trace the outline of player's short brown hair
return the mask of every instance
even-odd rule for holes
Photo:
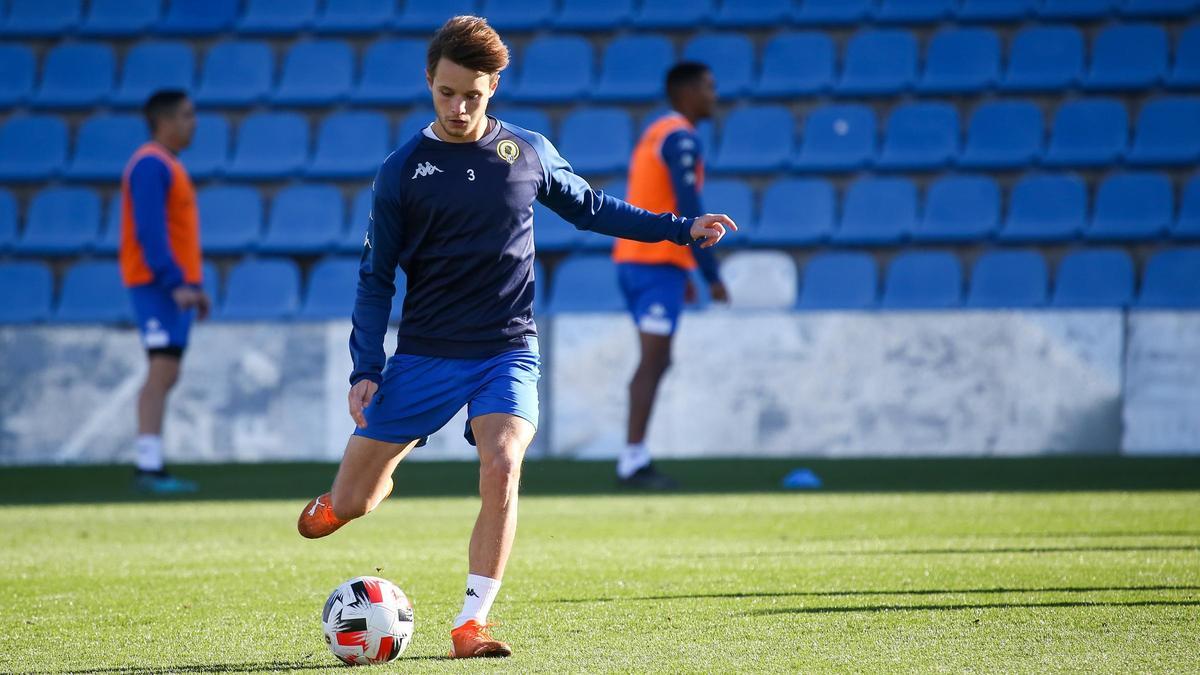
[[[481,17],[464,15],[451,18],[436,32],[428,47],[427,56],[427,69],[431,76],[435,73],[438,62],[444,58],[463,67],[495,76],[509,64],[509,52],[498,33]]]

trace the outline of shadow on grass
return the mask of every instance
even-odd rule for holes
[[[782,460],[760,459],[665,460],[659,466],[685,486],[678,494],[782,493],[781,479],[796,467],[806,467],[822,478],[823,488],[791,495],[867,492],[987,492],[1200,490],[1200,457],[1150,458],[1107,456],[1046,457],[1042,458]],[[0,504],[84,503],[252,499],[292,499],[303,502],[328,489],[337,467],[331,463],[278,463],[226,465],[179,465],[172,468],[181,476],[198,481],[201,489],[197,494],[166,497],[134,493],[131,468],[124,466],[0,467]],[[528,495],[582,495],[635,494],[616,487],[611,463],[541,460],[528,462],[523,472],[522,493]],[[395,498],[463,496],[477,496],[478,470],[474,463],[405,461],[395,473]]]
[[[69,669],[53,671],[30,671],[17,675],[57,675],[61,674],[84,675],[156,675],[174,673],[230,673],[311,671],[316,670],[345,671],[348,667],[339,663],[322,660],[296,660],[292,661],[274,661],[185,665],[181,666],[169,665],[153,667],[114,667],[83,669]],[[412,661],[447,661],[451,658],[447,656],[415,656],[402,658],[397,662]]]
[[[1200,591],[1200,586],[1188,585],[1154,585],[1150,586],[1045,587],[1025,588],[996,587],[952,589],[861,590],[762,592],[732,592],[623,597],[557,599],[549,602],[558,603],[582,603],[628,601],[654,601],[700,599],[734,599],[757,598],[810,597],[910,596],[952,595],[963,594],[1069,593],[1173,591]]]
[[[1074,601],[1055,602],[954,604],[902,605],[882,605],[831,607],[807,607],[784,609],[767,609],[748,612],[749,615],[764,616],[791,614],[811,614],[904,611],[945,611],[979,609],[1052,608],[1144,607],[1200,607],[1200,600],[1146,600],[1142,601]]]

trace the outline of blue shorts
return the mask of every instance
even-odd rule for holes
[[[537,386],[540,376],[540,359],[537,337],[526,337],[527,348],[510,351],[485,359],[448,358],[398,354],[388,359],[378,391],[364,411],[367,427],[354,429],[354,435],[391,443],[405,444],[414,440],[423,441],[445,426],[465,405],[468,409],[468,421],[464,435],[469,444],[476,445],[469,421],[483,415],[501,413],[517,416],[529,421],[536,429],[539,419],[538,394]]]
[[[688,272],[674,265],[622,263],[617,265],[619,282],[628,308],[639,331],[646,334],[670,336],[676,331],[684,305]]]
[[[170,293],[152,284],[128,288],[131,302],[143,346],[148,350],[174,349],[179,350],[186,348],[190,329],[194,314],[194,310],[181,311]]]

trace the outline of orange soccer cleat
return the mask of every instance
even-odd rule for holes
[[[451,658],[507,657],[512,655],[512,648],[506,643],[493,639],[488,631],[490,625],[482,625],[474,620],[470,620],[452,631],[452,647]]]
[[[339,519],[334,515],[331,503],[331,495],[327,492],[311,500],[305,507],[297,521],[297,529],[303,537],[311,539],[320,538],[331,534],[349,521]]]

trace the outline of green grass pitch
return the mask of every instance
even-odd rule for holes
[[[493,618],[517,653],[505,661],[447,661],[449,623],[458,609],[465,570],[466,543],[476,510],[474,465],[405,463],[397,473],[397,492],[374,513],[322,541],[301,540],[293,523],[306,498],[327,486],[334,469],[328,465],[191,466],[180,472],[200,479],[207,490],[196,500],[138,498],[128,492],[126,468],[0,469],[0,673],[312,672],[342,670],[320,638],[319,612],[329,590],[355,574],[379,574],[399,584],[416,602],[415,642],[398,662],[366,671],[503,672],[1200,672],[1200,461],[1103,459],[939,461],[764,461],[663,463],[692,489],[669,497],[621,494],[609,488],[609,465],[542,462],[527,465],[517,544]],[[801,465],[813,468],[827,483],[822,490],[788,493],[775,488],[786,470]]]

